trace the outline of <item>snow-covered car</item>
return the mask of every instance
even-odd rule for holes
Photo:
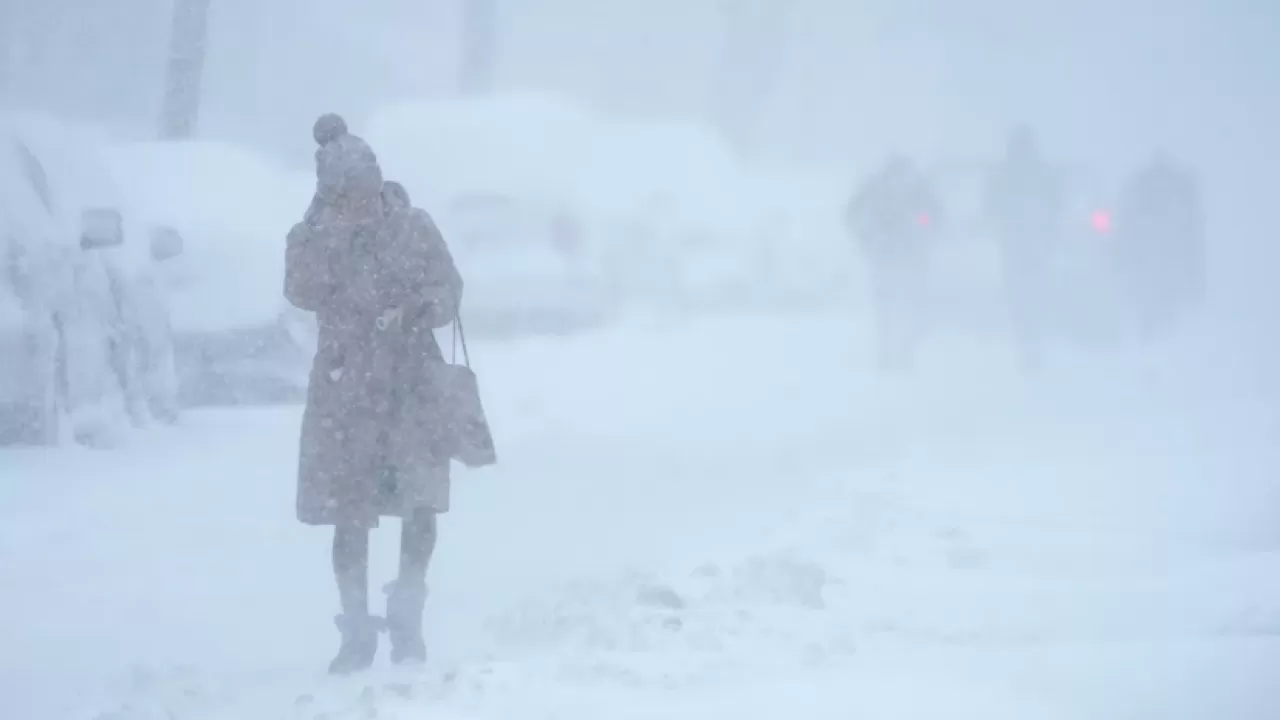
[[[156,224],[156,233],[181,246],[181,253],[156,268],[154,291],[166,297],[179,406],[297,402],[304,397],[315,340],[314,318],[286,303],[282,291],[285,235],[306,209],[315,183],[306,173],[288,173],[239,145],[212,141],[116,143],[105,152],[112,172],[126,193],[128,202]]]
[[[858,287],[857,258],[852,251],[843,220],[847,196],[840,174],[826,174],[807,170],[802,172],[751,172],[746,181],[747,204],[754,212],[743,215],[750,219],[750,226],[742,234],[750,258],[754,281],[749,297],[756,305],[777,309],[806,309],[847,307],[847,300]]]
[[[849,273],[830,259],[839,241],[832,227],[804,220],[805,213],[821,216],[812,178],[789,177],[776,182],[743,166],[729,145],[713,130],[693,122],[625,122],[604,118],[560,97],[537,94],[507,94],[474,99],[407,103],[383,109],[368,122],[366,137],[377,152],[386,177],[404,182],[415,203],[433,213],[451,243],[467,284],[466,314],[483,329],[541,331],[591,327],[624,312],[738,310],[756,305],[813,304],[819,295],[831,295]],[[800,268],[792,260],[826,257],[821,270]],[[572,253],[561,250],[555,238],[567,234],[578,240]]]
[[[55,443],[63,437],[62,422],[66,412],[65,383],[62,379],[64,350],[57,307],[66,302],[74,281],[68,246],[54,244],[61,231],[44,199],[49,191],[41,165],[31,152],[12,136],[0,140],[0,239],[4,239],[2,271],[0,275],[0,444],[25,443]]]
[[[469,100],[401,104],[383,110],[370,121],[366,137],[376,150],[386,178],[401,182],[408,190],[414,204],[430,212],[446,238],[466,284],[464,316],[473,334],[496,336],[573,332],[601,324],[611,311],[610,288],[599,258],[599,226],[581,192],[584,163],[598,131],[591,116],[566,103],[540,96],[506,96]]]
[[[780,229],[777,215],[751,191],[747,174],[728,144],[714,130],[694,123],[652,122],[611,123],[602,128],[591,155],[590,182],[594,202],[601,208],[623,213],[627,220],[626,235],[609,234],[608,254],[614,279],[629,288],[628,298],[682,313],[747,308],[770,293],[764,291],[771,284],[769,261],[775,256],[773,242],[783,238],[772,233]]]
[[[99,138],[87,130],[46,117],[13,114],[0,120],[0,271],[0,443],[54,443],[71,439],[93,445],[113,445],[127,426],[147,421],[147,389],[137,381],[134,317],[139,296],[132,292],[131,256],[125,242],[135,229],[121,212],[118,195],[98,156]]]
[[[717,130],[697,122],[643,121],[599,123],[579,173],[577,196],[590,211],[598,229],[595,235],[609,284],[614,288],[618,307],[683,314],[793,309],[828,305],[848,289],[852,267],[839,218],[844,199],[838,182],[822,173],[768,168],[745,163]]]
[[[466,280],[466,322],[476,335],[511,336],[529,333],[564,334],[600,324],[606,315],[606,288],[583,237],[584,230],[571,210],[540,204],[528,197],[519,197],[493,192],[459,192],[434,218],[448,240],[452,253]]]

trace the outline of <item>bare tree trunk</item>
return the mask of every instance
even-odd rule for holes
[[[714,120],[723,134],[740,153],[745,153],[752,143],[759,119],[772,93],[780,66],[785,56],[787,40],[786,22],[790,8],[788,0],[720,0],[720,10],[723,32],[723,42],[720,59],[713,81],[712,96]]]
[[[459,82],[461,92],[465,95],[478,95],[490,92],[494,88],[497,59],[497,39],[499,8],[499,0],[465,0],[463,27],[462,57]]]
[[[163,102],[160,132],[163,139],[182,139],[192,136],[198,120],[202,78],[207,42],[208,12],[211,0],[175,0],[169,60]]]

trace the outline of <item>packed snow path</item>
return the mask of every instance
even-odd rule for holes
[[[322,675],[337,642],[327,532],[297,525],[292,508],[299,407],[190,412],[179,428],[148,431],[119,452],[0,450],[0,715],[9,718],[277,720],[281,718],[983,718],[1271,718],[1280,696],[1280,530],[1277,522],[1275,428],[1230,377],[1212,377],[1210,349],[1171,360],[1132,353],[1103,360],[1066,359],[1037,379],[1019,377],[1000,344],[936,340],[914,378],[883,379],[868,369],[868,349],[846,317],[704,322],[678,327],[636,327],[573,340],[539,340],[474,348],[501,451],[501,467],[456,476],[455,508],[442,523],[428,606],[432,667],[415,673],[380,665],[361,677],[338,680]],[[394,571],[396,531],[376,534],[373,600]]]

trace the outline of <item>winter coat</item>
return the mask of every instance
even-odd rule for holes
[[[858,239],[869,259],[877,264],[905,264],[912,266],[919,264],[935,238],[935,226],[941,213],[941,204],[928,178],[910,167],[891,166],[871,177],[850,201],[846,209],[846,227]]]
[[[443,513],[449,506],[449,464],[442,437],[446,420],[436,371],[444,361],[431,329],[447,326],[455,316],[463,286],[444,241],[424,212],[386,204],[377,196],[364,203],[365,210],[342,212],[325,203],[314,204],[305,221],[293,227],[287,239],[285,295],[293,305],[317,314],[319,334],[302,423],[297,500],[298,519],[307,524],[376,526],[381,515],[405,517],[421,508]]]

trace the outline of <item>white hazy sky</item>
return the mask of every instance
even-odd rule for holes
[[[972,152],[996,142],[1000,126],[1017,117],[1033,118],[1062,152],[1093,161],[1143,154],[1154,141],[1173,144],[1210,162],[1276,150],[1265,134],[1280,126],[1280,6],[1259,0],[789,0],[784,23],[762,37],[777,53],[776,83],[756,137],[765,156],[788,162],[848,164],[877,155],[889,144],[926,151]],[[359,119],[390,100],[451,92],[458,52],[459,0],[214,0],[202,130],[207,134],[244,140],[305,164],[309,121],[320,111],[334,109]],[[502,0],[500,82],[504,87],[567,92],[610,113],[634,117],[700,117],[709,107],[719,45],[717,0]],[[151,132],[157,114],[171,0],[0,0],[6,66],[3,97],[112,123],[135,133]]]

